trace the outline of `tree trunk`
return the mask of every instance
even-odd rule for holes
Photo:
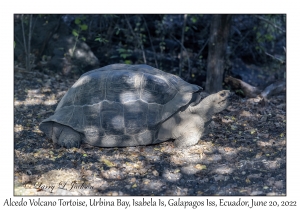
[[[207,71],[206,84],[205,90],[209,93],[215,93],[222,90],[222,84],[224,69],[224,62],[226,51],[228,39],[230,34],[231,24],[231,19],[232,15],[213,15],[210,28],[209,48],[208,59]]]

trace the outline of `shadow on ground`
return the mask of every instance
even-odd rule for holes
[[[214,117],[205,136],[196,145],[189,148],[180,150],[175,148],[172,141],[165,142],[157,145],[120,148],[100,148],[82,144],[80,148],[65,149],[53,144],[38,128],[39,123],[44,119],[53,114],[58,102],[71,85],[76,81],[77,77],[67,79],[60,75],[49,72],[39,73],[15,72],[14,91],[14,181],[15,195],[286,195],[286,127],[285,96],[274,96],[267,107],[262,107],[251,99],[242,99],[235,96],[230,107]]]

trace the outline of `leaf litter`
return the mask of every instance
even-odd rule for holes
[[[57,146],[38,129],[38,124],[53,113],[60,99],[71,85],[75,82],[76,77],[65,80],[62,75],[45,70],[44,73],[35,72],[33,77],[21,73],[15,78],[14,85],[14,177],[15,195],[176,195],[286,195],[286,104],[285,95],[271,97],[268,106],[262,107],[258,102],[241,98],[235,95],[230,106],[222,112],[215,115],[202,138],[197,145],[184,149],[176,149],[172,140],[155,145],[120,148],[100,148],[84,145],[79,148],[65,149]],[[72,181],[85,184],[91,188],[68,190],[58,188],[59,183],[64,182],[71,186]],[[46,186],[56,185],[55,189],[51,192]],[[43,183],[46,187],[37,186],[36,183]],[[55,88],[55,84],[61,84],[60,88]]]

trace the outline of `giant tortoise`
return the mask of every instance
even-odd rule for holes
[[[221,91],[203,98],[201,94],[202,88],[196,85],[190,84],[186,82],[179,77],[162,71],[147,65],[136,65],[114,64],[84,73],[73,86],[68,90],[59,103],[53,115],[42,121],[39,128],[55,143],[68,148],[76,146],[79,147],[81,143],[86,143],[94,146],[105,147],[122,147],[155,144],[171,139],[175,139],[175,145],[179,147],[185,147],[196,144],[200,138],[204,130],[205,124],[211,119],[212,115],[223,110],[228,106],[230,92],[226,90]]]

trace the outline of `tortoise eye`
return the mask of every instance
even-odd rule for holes
[[[225,95],[224,91],[223,93],[220,94],[221,97],[224,97]]]

